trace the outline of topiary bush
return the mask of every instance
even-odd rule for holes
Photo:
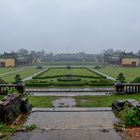
[[[100,69],[102,68],[98,65],[93,68],[95,69]]]
[[[43,67],[41,66],[37,66],[36,69],[43,69]]]
[[[15,79],[15,82],[13,83],[18,84],[22,83],[22,79],[20,75],[21,74],[17,74],[14,79]]]
[[[125,80],[125,77],[123,73],[119,73],[116,79],[118,81],[123,83],[127,82]]]

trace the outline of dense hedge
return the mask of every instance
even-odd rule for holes
[[[46,76],[42,77],[36,76],[32,78],[34,79],[46,79],[53,78],[66,77],[70,75],[55,75],[53,76]],[[77,75],[71,75],[71,77],[75,77],[84,78],[88,78],[101,79],[105,79],[105,77],[99,77],[91,76]]]
[[[132,82],[133,83],[140,83],[140,77],[136,77]]]
[[[77,81],[77,82],[82,80],[80,79],[82,78],[58,78],[57,81],[70,82],[72,82]]]
[[[61,86],[59,87],[64,86],[93,86],[91,87],[98,86],[111,86],[114,84],[111,82],[107,82],[93,81],[95,82],[91,81],[93,82],[84,80],[82,81],[66,81],[68,82],[64,81],[49,81],[45,82],[43,81],[37,82],[33,81],[29,82],[26,83],[26,86],[31,87],[44,87],[57,86]]]

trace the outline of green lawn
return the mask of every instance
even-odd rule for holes
[[[29,100],[33,107],[36,107],[41,108],[46,107],[50,108],[53,107],[52,102],[54,100],[58,99],[59,97],[52,96],[46,97],[41,97],[29,96]]]
[[[10,83],[14,82],[14,77],[17,75],[15,74],[20,74],[21,78],[23,79],[32,75],[35,73],[40,72],[38,71],[42,71],[40,69],[36,69],[32,67],[28,68],[30,67],[26,68],[25,68],[21,71],[6,75],[0,77],[1,78],[5,80],[6,82]]]
[[[95,73],[90,71],[86,68],[73,68],[69,69],[63,68],[52,68],[50,69],[41,75],[39,76],[42,77],[50,76],[59,75],[70,75],[68,74],[76,75],[91,76],[99,76]]]
[[[132,68],[126,67],[128,68],[124,67],[126,68],[122,67],[104,67],[100,69],[97,70],[99,71],[109,75],[115,78],[116,78],[119,73],[121,72],[125,75],[127,83],[128,82],[132,82],[136,77],[140,76],[140,67],[134,68],[130,67]]]
[[[120,95],[104,96],[81,96],[71,97],[75,99],[76,99],[76,103],[77,103],[76,107],[111,107],[112,102],[116,100],[123,99],[135,99],[139,101],[140,101],[140,94],[133,94],[129,95]],[[47,108],[53,107],[52,102],[53,101],[60,98],[64,98],[62,97],[55,97],[51,96],[43,97],[39,97],[29,96],[29,101],[32,103],[33,107],[49,107]]]
[[[8,72],[18,70],[15,68],[0,68],[0,74],[3,74]]]

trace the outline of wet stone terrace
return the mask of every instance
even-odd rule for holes
[[[120,136],[120,134],[115,131],[113,127],[113,123],[117,121],[117,120],[114,115],[111,111],[98,111],[96,112],[35,112],[30,115],[26,123],[26,124],[30,125],[31,124],[35,124],[41,129],[37,129],[31,132],[23,133],[24,132],[17,133],[13,136],[8,138],[11,140],[38,140],[71,140],[75,139],[80,140],[110,140],[120,140],[124,139]]]

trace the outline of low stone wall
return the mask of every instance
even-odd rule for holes
[[[21,113],[27,113],[31,111],[31,104],[29,104],[28,99],[25,97],[20,97],[20,95],[18,94],[13,94],[5,96],[3,100],[1,101],[0,106],[0,122],[2,122],[8,124],[12,123]]]
[[[116,113],[118,113],[123,110],[127,107],[128,108],[134,107],[138,109],[139,111],[140,109],[140,102],[137,101],[133,99],[125,99],[127,100],[122,100],[114,101],[112,104],[112,110]]]

